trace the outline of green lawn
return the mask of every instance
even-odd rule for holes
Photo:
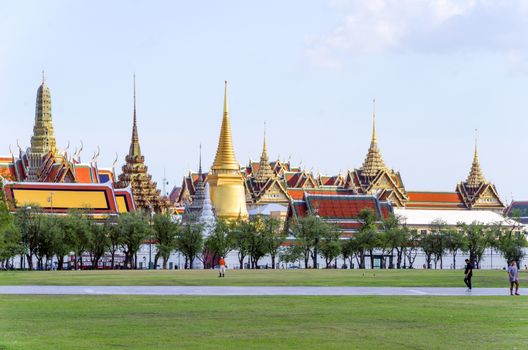
[[[0,296],[0,349],[227,349],[468,349],[526,349],[528,345],[528,298],[524,297],[260,297],[173,297],[148,296]]]
[[[156,286],[169,285],[188,285],[195,286],[199,285],[260,286],[378,286],[427,287],[463,287],[463,270],[423,270],[418,270],[228,270],[225,278],[218,278],[215,270],[152,270],[80,271],[44,271],[0,272],[0,285],[106,285],[110,286],[121,285],[151,285]],[[475,287],[504,287],[507,283],[507,273],[500,270],[475,270],[473,282]],[[528,273],[522,271],[520,276],[522,288],[528,278]]]

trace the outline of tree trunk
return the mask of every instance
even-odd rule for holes
[[[273,253],[271,254],[272,268],[273,269],[277,268],[276,267],[275,261],[276,255],[277,254]]]
[[[64,258],[64,256],[60,257],[62,256],[57,256],[58,264],[57,269],[59,270],[63,270]]]
[[[312,254],[312,257],[313,267],[317,269],[318,267],[318,252],[317,248],[314,248],[314,250]]]
[[[240,252],[238,253],[239,265],[239,269],[243,270],[242,269],[244,268],[244,262],[245,256],[240,254]]]
[[[155,254],[154,259],[154,264],[153,269],[157,269],[158,261],[160,256],[159,251]],[[148,269],[150,269],[150,266],[149,264]],[[150,264],[150,260],[149,263]]]
[[[456,251],[453,251],[453,261],[452,268],[455,269],[456,269]]]
[[[111,253],[111,269],[115,269],[115,250],[112,250]]]
[[[27,254],[26,256],[28,263],[28,267],[30,271],[33,270],[33,263],[32,254]]]
[[[369,250],[370,257],[371,269],[374,269],[374,262],[373,251],[374,250],[370,249]]]

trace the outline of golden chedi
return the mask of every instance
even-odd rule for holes
[[[232,140],[228,108],[227,87],[227,80],[225,83],[224,106],[222,124],[218,146],[214,162],[208,180],[210,188],[210,193],[217,217],[225,219],[247,218],[248,214],[245,194],[244,179],[235,156]]]

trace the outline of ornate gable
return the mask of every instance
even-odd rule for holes
[[[260,191],[256,197],[255,200],[256,203],[262,202],[275,203],[289,203],[290,199],[288,193],[278,180],[277,178],[271,178],[266,184]]]
[[[488,182],[485,178],[481,169],[478,154],[477,145],[475,144],[474,156],[469,175],[465,182],[462,182],[457,185],[456,190],[461,196],[463,198],[464,202],[469,209],[484,209],[500,211],[504,210],[505,206],[501,200],[494,185]]]

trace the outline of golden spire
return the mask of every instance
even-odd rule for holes
[[[129,155],[132,156],[141,156],[141,151],[140,147],[137,127],[136,106],[136,89],[135,74],[134,72],[133,79],[133,126],[131,143],[129,151]]]
[[[42,73],[42,82],[38,89],[37,93],[35,115],[35,122],[33,131],[33,135],[31,139],[31,147],[32,153],[39,154],[44,154],[50,151],[54,153],[56,152],[56,143],[52,121],[52,111],[50,90],[45,82],[44,70]]]
[[[264,135],[263,148],[259,166],[257,173],[255,178],[257,182],[261,183],[265,183],[268,179],[274,176],[274,174],[270,164],[267,152],[266,141],[266,125],[264,122]]]
[[[377,143],[376,133],[375,114],[375,98],[373,101],[373,118],[372,137],[370,146],[365,160],[361,169],[364,176],[371,177],[375,176],[378,172],[380,170],[385,168],[385,165],[381,156]]]
[[[480,166],[478,155],[477,142],[477,131],[475,128],[475,141],[474,156],[470,172],[466,181],[466,186],[470,188],[477,188],[481,186],[481,184],[486,183],[486,181]]]
[[[218,146],[214,162],[212,168],[213,172],[240,172],[240,167],[235,157],[234,149],[233,147],[228,108],[227,85],[227,81],[225,81],[224,103],[224,107],[222,123]]]

